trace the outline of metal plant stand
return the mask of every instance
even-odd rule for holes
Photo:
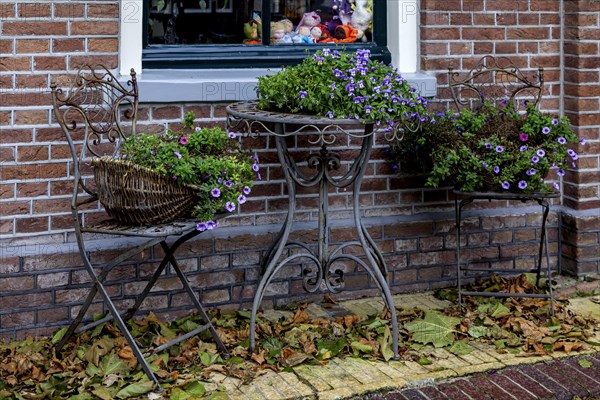
[[[512,297],[531,298],[545,298],[550,299],[552,316],[554,313],[554,298],[551,280],[551,271],[548,248],[548,242],[546,230],[546,222],[550,207],[548,199],[559,197],[560,193],[534,193],[530,194],[520,193],[498,192],[465,192],[454,190],[457,234],[457,247],[456,245],[457,259],[458,303],[462,309],[462,296]],[[470,204],[476,200],[506,200],[526,202],[529,201],[535,201],[542,207],[543,213],[537,264],[536,267],[526,271],[536,273],[536,286],[539,286],[542,269],[542,260],[545,252],[546,266],[546,273],[548,281],[549,292],[545,294],[490,292],[472,291],[464,291],[462,288],[462,274],[470,272],[511,273],[519,272],[519,270],[513,269],[479,268],[471,268],[461,260],[461,242],[460,238],[461,234],[462,210],[466,205]],[[459,201],[459,196],[465,197]]]
[[[385,304],[391,315],[394,357],[398,359],[398,327],[394,304],[387,280],[388,273],[383,256],[361,221],[359,202],[360,188],[373,145],[373,124],[358,121],[333,119],[303,115],[264,111],[258,110],[256,102],[239,102],[227,107],[229,129],[248,134],[257,130],[274,135],[278,155],[285,177],[289,201],[286,219],[274,242],[267,252],[263,262],[262,275],[253,300],[250,325],[250,347],[254,351],[256,316],[267,287],[279,270],[291,262],[309,259],[315,268],[306,268],[302,270],[303,288],[308,292],[313,293],[323,287],[334,294],[344,290],[344,271],[335,268],[335,263],[342,261],[353,261],[365,269],[378,285]],[[358,240],[344,243],[330,250],[330,243],[328,219],[328,192],[330,187],[345,188],[353,185],[353,220],[357,233]],[[315,252],[305,243],[288,240],[292,227],[296,204],[296,192],[298,187],[318,187],[319,195],[318,244]],[[336,132],[361,139],[359,155],[349,165],[347,172],[335,175],[331,172],[340,169],[342,162],[340,155],[328,148],[336,142]],[[308,156],[306,161],[309,168],[315,172],[307,175],[291,156],[286,139],[303,132],[311,135],[308,142],[319,147],[319,151]],[[342,250],[350,246],[361,246],[364,252],[366,261]],[[290,248],[297,250],[282,259],[284,251]]]

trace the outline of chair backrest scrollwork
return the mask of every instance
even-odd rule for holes
[[[544,85],[543,68],[538,68],[537,75],[528,76],[519,69],[512,60],[506,57],[495,57],[487,55],[481,58],[473,68],[465,74],[455,72],[453,68],[449,68],[448,75],[449,88],[457,111],[467,108],[475,110],[479,108],[486,102],[490,102],[500,106],[500,102],[512,102],[516,110],[522,110],[527,103],[533,104],[538,108],[543,93]]]
[[[118,155],[122,141],[127,135],[135,133],[138,104],[138,89],[135,70],[131,70],[130,78],[124,83],[120,82],[111,71],[102,65],[84,65],[77,72],[69,88],[63,89],[53,82],[51,86],[54,114],[58,123],[63,131],[70,149],[73,160],[73,172],[76,184],[74,195],[74,206],[77,202],[78,186],[90,195],[95,195],[95,188],[84,180],[85,174],[89,174],[89,162],[92,157],[100,157],[106,155]]]

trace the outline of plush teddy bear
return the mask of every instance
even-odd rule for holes
[[[305,13],[300,21],[296,30],[299,34],[300,28],[304,26],[308,28],[309,32],[312,27],[321,23],[321,19],[318,13],[314,11],[306,13]]]
[[[372,13],[368,10],[367,5],[367,0],[355,0],[355,5],[354,10],[351,17],[350,25],[358,31],[358,38],[364,42],[368,41],[365,33],[369,28],[372,18]]]

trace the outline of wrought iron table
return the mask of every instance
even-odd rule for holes
[[[550,207],[548,200],[559,197],[560,193],[531,193],[491,192],[465,192],[454,190],[457,236],[456,254],[457,264],[458,298],[459,307],[462,307],[462,296],[512,297],[535,298],[546,298],[550,299],[551,305],[551,311],[554,316],[554,301],[553,290],[551,280],[551,270],[548,251],[548,242],[546,230],[546,222]],[[531,201],[537,202],[542,208],[543,213],[537,264],[535,268],[528,270],[536,273],[536,286],[539,286],[540,277],[542,269],[542,261],[545,249],[546,267],[546,273],[548,281],[549,294],[541,293],[537,294],[533,293],[514,293],[470,291],[464,291],[462,288],[462,273],[475,272],[514,273],[520,271],[515,269],[481,268],[469,268],[468,265],[461,260],[461,236],[462,208],[476,200],[505,200],[526,202]],[[459,202],[459,196],[463,198]]]
[[[344,119],[331,119],[306,115],[290,114],[258,110],[256,101],[233,103],[227,107],[228,119],[228,129],[249,134],[257,130],[274,135],[279,160],[283,170],[287,186],[288,202],[287,216],[274,242],[267,252],[262,264],[262,274],[253,301],[250,325],[250,347],[254,351],[256,316],[267,287],[278,271],[289,263],[303,259],[309,259],[316,269],[306,268],[302,270],[303,286],[304,290],[311,293],[316,292],[322,286],[332,293],[340,292],[344,287],[344,272],[340,269],[335,269],[334,264],[341,261],[352,261],[363,267],[378,285],[385,304],[390,312],[391,318],[394,357],[398,359],[398,327],[394,304],[387,280],[388,272],[383,256],[362,222],[359,207],[360,188],[373,145],[373,123]],[[337,188],[346,188],[353,185],[353,222],[357,232],[358,240],[343,243],[331,250],[328,223],[328,193],[330,186]],[[318,227],[318,244],[315,252],[307,243],[288,240],[292,227],[296,204],[296,192],[298,188],[318,187],[319,198]],[[336,143],[336,135],[340,133],[361,139],[361,146],[358,156],[352,160],[347,172],[335,174],[331,171],[340,169],[342,162],[340,155],[327,147]],[[319,147],[319,151],[311,153],[307,158],[307,166],[315,172],[311,174],[304,173],[290,153],[286,138],[304,132],[310,135],[309,143]],[[349,246],[361,246],[367,260],[342,251]],[[285,248],[295,248],[299,250],[281,259]]]

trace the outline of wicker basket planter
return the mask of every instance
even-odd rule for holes
[[[190,217],[196,202],[198,190],[194,186],[178,184],[168,177],[141,166],[125,161],[108,157],[92,158],[92,163],[97,189],[97,193],[99,200],[106,210],[110,217],[120,222],[132,225],[142,225],[167,223],[179,218]]]

